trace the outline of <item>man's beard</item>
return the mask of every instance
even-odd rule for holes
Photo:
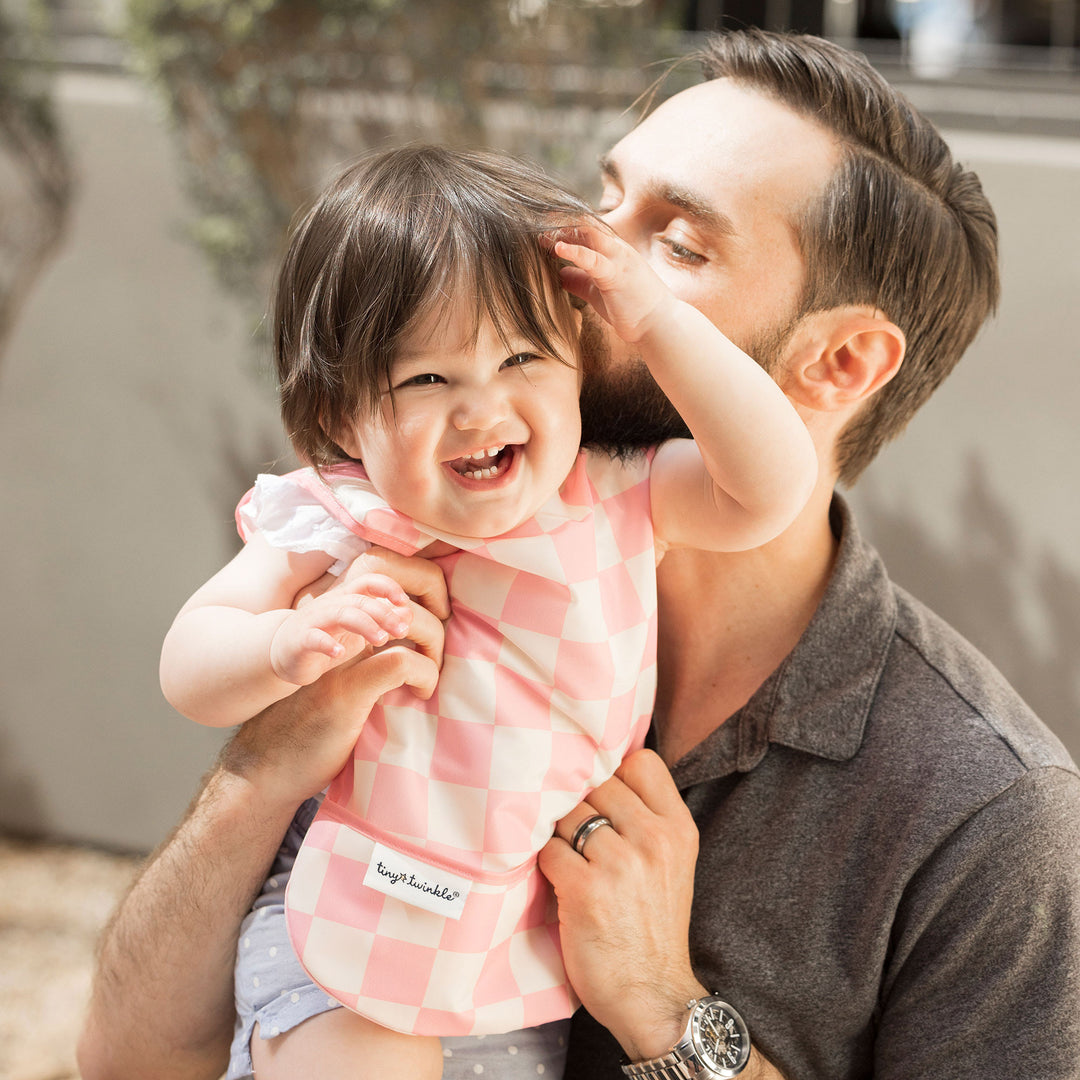
[[[580,398],[582,422],[582,446],[623,457],[645,450],[671,439],[693,437],[684,421],[656,383],[640,355],[628,358],[620,365],[613,364],[610,346],[610,329],[587,307],[584,311],[580,342],[584,376]],[[784,349],[794,327],[794,319],[755,336],[752,341],[740,347],[774,377],[779,369]]]

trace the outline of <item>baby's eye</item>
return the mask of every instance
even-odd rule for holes
[[[538,354],[525,352],[526,353],[519,353],[509,357],[502,363],[501,367],[504,368],[520,367],[529,362],[540,358]]]
[[[434,385],[446,382],[443,377],[434,373],[423,373],[404,380],[398,384],[397,388]]]

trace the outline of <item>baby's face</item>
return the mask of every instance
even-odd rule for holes
[[[530,517],[557,491],[572,467],[580,445],[579,374],[571,344],[558,355],[542,355],[528,339],[512,335],[504,342],[490,319],[485,316],[473,341],[473,308],[460,302],[427,318],[402,344],[381,397],[377,415],[357,420],[338,442],[350,456],[360,459],[373,484],[387,503],[420,523],[457,535],[488,538],[506,533]]]

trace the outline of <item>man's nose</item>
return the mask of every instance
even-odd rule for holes
[[[618,206],[599,215],[601,220],[607,224],[620,238],[644,255],[645,253],[640,246],[642,239],[639,235],[635,235],[636,231],[633,227],[633,215],[626,209],[625,202]]]

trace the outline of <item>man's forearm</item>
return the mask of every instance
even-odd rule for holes
[[[450,609],[441,570],[424,560],[403,558],[374,548],[355,561],[347,574],[387,573],[399,580],[409,595],[423,597],[426,608],[414,603],[407,645],[395,645],[372,656],[343,664],[241,725],[174,834],[148,862],[102,936],[93,991],[78,1057],[84,1080],[216,1080],[224,1068],[234,1020],[233,973],[239,927],[261,887],[298,805],[327,786],[345,763],[374,702],[386,691],[406,684],[425,697],[433,693],[442,656],[442,623]]]
[[[78,1054],[83,1080],[123,1080],[153,1076],[158,1080],[216,1080],[224,1070],[234,1018],[233,969],[239,926],[264,880],[291,818],[287,804],[276,808],[259,799],[248,781],[220,764],[208,777],[181,824],[149,861],[114,915],[101,940],[93,992]]]

